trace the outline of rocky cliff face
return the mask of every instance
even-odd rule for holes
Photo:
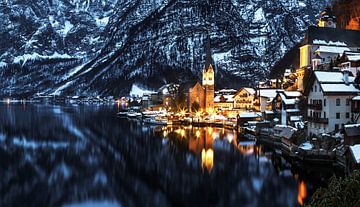
[[[315,22],[317,15],[327,2],[320,3],[316,0],[281,0],[277,1],[263,0],[199,0],[195,1],[177,0],[114,0],[106,1],[72,0],[24,1],[9,0],[2,3],[0,12],[4,27],[0,27],[1,36],[0,63],[1,95],[14,94],[22,94],[31,95],[37,92],[64,94],[84,94],[123,95],[129,92],[131,85],[135,84],[150,88],[155,88],[169,82],[177,82],[181,83],[200,78],[202,67],[205,61],[205,44],[208,36],[210,40],[216,73],[217,87],[240,87],[267,76],[270,68],[296,43],[300,41],[307,26]]]

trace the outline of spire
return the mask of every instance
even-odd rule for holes
[[[210,38],[209,31],[207,35],[206,46],[205,50],[206,54],[206,61],[205,66],[206,70],[208,70],[212,63],[211,47],[210,40]]]

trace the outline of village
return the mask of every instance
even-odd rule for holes
[[[177,84],[169,84],[165,85],[155,92],[146,91],[139,95],[118,100],[118,104],[124,106],[118,113],[118,117],[141,120],[144,124],[163,125],[181,125],[203,127],[222,127],[232,129],[248,137],[281,150],[283,154],[294,160],[316,164],[327,164],[339,167],[346,173],[350,173],[355,169],[360,167],[360,55],[360,32],[353,30],[336,29],[336,18],[329,7],[322,12],[317,26],[310,26],[307,31],[299,50],[299,68],[286,69],[282,75],[275,79],[270,79],[255,83],[255,87],[243,87],[239,89],[225,89],[215,90],[215,70],[212,62],[209,43],[207,47],[207,57],[202,72],[202,81],[195,83],[190,87],[184,87]]]
[[[67,97],[39,93],[29,100],[20,100],[8,98],[2,101],[9,104],[13,102],[53,102],[77,104],[116,104],[118,108],[118,117],[139,121],[145,124],[164,126],[172,126],[217,127],[231,129],[250,139],[256,140],[279,150],[290,159],[317,164],[326,164],[338,167],[348,174],[354,170],[360,168],[360,37],[360,31],[355,30],[337,29],[336,17],[328,6],[321,14],[317,25],[309,27],[299,48],[299,68],[287,68],[283,73],[276,78],[256,82],[252,87],[244,87],[236,89],[228,88],[215,90],[216,68],[212,61],[210,43],[206,43],[206,61],[202,70],[202,80],[191,85],[167,84],[161,87],[156,91],[145,91],[134,85],[129,97],[117,98],[112,96],[102,97],[71,96]]]

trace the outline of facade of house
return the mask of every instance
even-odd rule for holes
[[[274,110],[273,101],[275,97],[276,97],[278,92],[285,91],[281,89],[279,89],[261,88],[256,91],[256,97],[254,103],[254,109],[257,111],[261,112],[272,111]]]
[[[246,111],[254,110],[254,104],[256,91],[252,88],[248,88],[244,87],[245,88],[241,88],[235,95],[233,99],[234,99],[234,108],[237,109],[241,110]]]
[[[232,110],[233,110],[234,106],[234,95],[228,95],[218,94],[214,99],[214,108],[219,111]]]
[[[281,126],[282,125],[287,125],[296,126],[296,122],[297,123],[302,121],[302,117],[300,114],[300,112],[298,104],[300,99],[302,95],[300,92],[296,91],[278,91],[278,92],[274,100],[273,99],[274,110],[279,116]]]
[[[352,122],[351,103],[352,98],[360,92],[354,85],[354,77],[349,77],[349,71],[340,72],[314,71],[315,80],[308,90],[308,134],[314,134],[316,135],[324,133],[336,132],[343,128],[345,124]]]

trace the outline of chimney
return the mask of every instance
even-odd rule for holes
[[[343,79],[346,85],[349,85],[349,75],[350,71],[348,69],[344,69],[343,72]]]
[[[349,74],[351,73],[350,68],[351,67],[350,62],[346,62],[348,63],[344,63],[342,64],[343,70],[342,68],[343,75],[343,79],[346,85],[349,85]]]

